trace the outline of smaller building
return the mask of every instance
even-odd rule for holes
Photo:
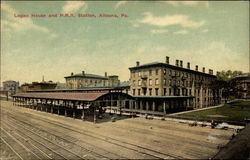
[[[112,87],[119,86],[120,82],[119,77],[116,75],[114,75],[108,76],[106,71],[104,75],[104,76],[93,74],[89,74],[84,72],[86,71],[82,71],[82,73],[77,74],[71,73],[71,75],[69,76],[64,77],[66,80],[66,87],[69,89],[81,89],[87,87]]]
[[[19,84],[20,83],[12,80],[7,80],[9,81],[4,81],[3,84],[3,90],[8,91],[10,95],[12,95],[18,92]]]
[[[42,81],[44,82],[32,82],[31,84],[27,83],[21,85],[20,90],[23,92],[39,90],[55,89],[57,85],[57,83],[53,83],[52,81],[47,81],[49,82]]]
[[[237,93],[236,94],[236,98],[245,99],[250,99],[250,73],[246,73],[241,75],[240,75],[234,78],[233,80],[235,81]]]

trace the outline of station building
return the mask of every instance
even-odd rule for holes
[[[130,72],[130,94],[136,99],[137,105],[136,103],[135,108],[140,110],[166,113],[168,109],[187,108],[201,108],[215,105],[220,104],[221,98],[221,91],[213,87],[213,83],[216,79],[216,75],[213,75],[213,70],[209,69],[207,74],[204,66],[200,72],[197,64],[194,71],[190,68],[190,64],[188,61],[186,69],[183,65],[183,60],[176,60],[175,65],[171,65],[169,62],[169,58],[167,55],[165,63],[157,62],[140,65],[140,62],[136,61],[136,66],[129,68]]]
[[[68,76],[64,77],[66,81],[66,87],[69,89],[79,89],[87,87],[107,87],[107,86],[111,87],[115,86],[119,86],[120,82],[119,77],[116,75],[114,75],[108,76],[106,71],[104,75],[104,76],[93,74],[88,74],[84,72],[86,71],[82,71],[82,73],[76,74],[75,74],[72,72],[70,76]]]

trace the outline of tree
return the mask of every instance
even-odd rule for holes
[[[224,70],[220,72],[217,72],[217,79],[218,80],[214,81],[213,86],[214,87],[218,89],[222,89],[222,97],[225,98],[226,102],[230,97],[235,97],[235,93],[237,93],[236,82],[235,84],[234,78],[238,76],[243,74],[242,71],[230,71],[232,70],[224,71]]]

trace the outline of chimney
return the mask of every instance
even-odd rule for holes
[[[203,67],[203,73],[205,73],[205,67]]]
[[[82,71],[82,75],[85,75],[85,71]]]
[[[166,56],[166,64],[169,64],[169,58],[170,57]]]
[[[136,66],[139,66],[140,64],[140,62],[138,60],[136,63]]]
[[[176,60],[176,66],[179,66],[179,60]]]
[[[105,77],[107,77],[107,72],[105,72]]]
[[[209,69],[209,74],[213,75],[211,74],[213,74],[213,70],[211,69]]]
[[[198,71],[198,65],[196,65],[195,68],[196,71]]]
[[[71,76],[75,75],[73,74],[75,73],[71,72]]]
[[[190,62],[187,62],[187,68],[190,69]]]
[[[183,66],[183,62],[184,61],[180,60],[180,65],[181,69]]]

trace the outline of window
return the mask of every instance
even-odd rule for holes
[[[156,71],[156,75],[158,75],[159,70],[157,68]]]
[[[159,80],[157,78],[155,81],[156,86],[157,85],[159,84]]]
[[[152,96],[152,88],[149,88],[149,95]]]
[[[151,87],[152,83],[152,79],[149,79],[149,84]]]
[[[155,95],[158,96],[158,90],[160,89],[156,88],[155,89]]]
[[[153,75],[152,74],[152,70],[149,70],[149,76]]]
[[[133,85],[137,84],[136,83],[135,79],[134,81],[133,79]]]
[[[143,90],[143,95],[145,96],[147,94],[147,90],[148,89],[144,88],[143,88],[142,92]]]
[[[166,85],[166,79],[164,79],[163,82],[164,85]]]
[[[133,89],[133,96],[135,96],[135,89]]]
[[[138,85],[141,86],[141,80],[138,80]]]
[[[167,91],[165,87],[163,90],[163,95],[166,96],[167,95]]]
[[[140,96],[140,89],[138,89],[138,96]]]
[[[171,95],[171,91],[172,91],[170,87],[169,89],[169,95]]]

